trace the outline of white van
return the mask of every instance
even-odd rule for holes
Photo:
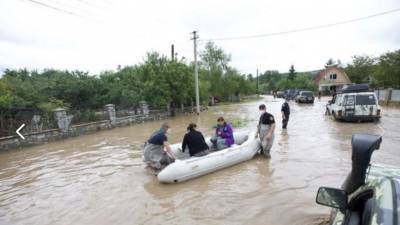
[[[379,106],[377,97],[375,93],[368,90],[368,86],[355,87],[349,86],[352,88],[343,89],[328,103],[326,108],[328,114],[332,115],[336,120],[351,121],[378,121],[381,116],[381,110]]]

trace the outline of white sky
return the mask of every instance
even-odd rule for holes
[[[173,42],[177,53],[189,60],[193,60],[193,44],[190,40],[190,31],[198,30],[201,39],[228,37],[268,33],[288,30],[336,22],[365,16],[400,8],[400,0],[300,0],[296,1],[282,0],[248,0],[244,1],[222,0],[181,1],[177,0],[160,1],[150,0],[143,1],[121,0],[36,0],[82,15],[84,18],[67,14],[37,5],[27,0],[0,0],[0,70],[7,68],[20,68],[39,69],[48,68],[88,70],[92,73],[114,69],[119,65],[131,65],[142,61],[147,51],[157,51],[168,56],[170,55],[170,46]],[[285,73],[289,68],[290,64],[294,64],[297,71],[303,71],[320,69],[329,58],[338,59],[345,63],[350,61],[352,55],[359,54],[377,55],[400,48],[400,12],[349,24],[318,30],[264,38],[229,41],[219,41],[215,43],[232,55],[231,65],[244,73],[255,73],[257,67],[261,71],[275,69]],[[204,41],[199,45],[200,51],[204,45]]]

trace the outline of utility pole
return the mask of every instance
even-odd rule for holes
[[[259,77],[258,73],[258,69],[257,67],[256,76],[256,88],[257,96],[259,94],[258,91],[259,87],[258,89],[259,83]]]
[[[172,44],[171,47],[171,60],[174,61],[175,54],[174,49],[174,44]]]
[[[196,101],[196,112],[198,116],[200,113],[199,93],[199,89],[198,72],[197,55],[197,39],[200,37],[197,35],[197,31],[194,31],[192,32],[193,36],[191,39],[194,43],[194,54],[195,72],[194,70],[195,76],[195,83]]]

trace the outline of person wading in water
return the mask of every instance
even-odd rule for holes
[[[160,129],[153,134],[149,139],[145,145],[144,150],[144,162],[154,169],[160,170],[171,163],[174,162],[175,158],[168,141],[167,135],[170,131],[170,125],[167,123],[163,123]]]
[[[290,108],[288,103],[288,99],[285,99],[285,101],[282,105],[281,109],[282,117],[282,129],[286,129],[287,128],[288,120],[289,122]]]
[[[261,142],[262,149],[261,153],[268,158],[270,158],[270,150],[272,147],[274,140],[275,121],[273,115],[267,112],[266,110],[266,106],[262,103],[259,107],[260,113],[259,124],[258,122],[256,138],[259,137]]]

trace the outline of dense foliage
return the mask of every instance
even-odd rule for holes
[[[372,57],[363,55],[361,56],[354,56],[352,62],[347,66],[345,70],[350,79],[355,83],[360,83],[371,82],[373,87],[385,87],[400,88],[400,50],[396,50],[398,51],[389,52],[382,55],[378,57]]]
[[[400,50],[389,52],[375,58],[373,57],[363,55],[359,56],[353,56],[352,62],[345,67],[345,71],[353,83],[370,83],[372,87],[387,88],[387,87],[400,88]],[[310,72],[296,72],[294,67],[292,64],[287,73],[280,73],[277,71],[267,71],[259,76],[260,92],[266,92],[290,89],[304,89],[314,91],[318,90],[313,80],[318,71]],[[329,59],[326,64],[341,64],[340,60]],[[248,74],[248,80],[254,80],[253,76]]]
[[[165,107],[169,104],[173,107],[178,107],[182,105],[189,105],[195,100],[195,95],[193,65],[183,61],[171,60],[156,53],[149,53],[143,62],[136,65],[123,67],[115,71],[107,71],[97,75],[90,75],[86,72],[78,71],[64,71],[49,69],[41,72],[24,70],[6,70],[0,80],[0,112],[6,112],[11,109],[30,108],[48,112],[58,107],[63,107],[75,110],[97,109],[102,107],[106,104],[112,103],[121,108],[130,108],[138,106],[139,102],[143,100],[147,101],[151,107],[158,108]],[[248,80],[236,70],[228,65],[230,58],[224,51],[212,43],[208,43],[201,55],[200,67],[199,71],[201,100],[203,104],[207,104],[211,96],[217,96],[225,100],[229,100],[231,96],[242,94],[243,95],[255,93],[254,83]]]
[[[259,77],[260,86],[260,90],[263,92],[277,91],[281,90],[282,91],[288,89],[300,89],[307,90],[316,91],[317,87],[314,83],[312,77],[311,73],[303,72],[295,72],[294,66],[292,65],[289,70],[289,73],[282,74],[277,71],[267,71]]]

